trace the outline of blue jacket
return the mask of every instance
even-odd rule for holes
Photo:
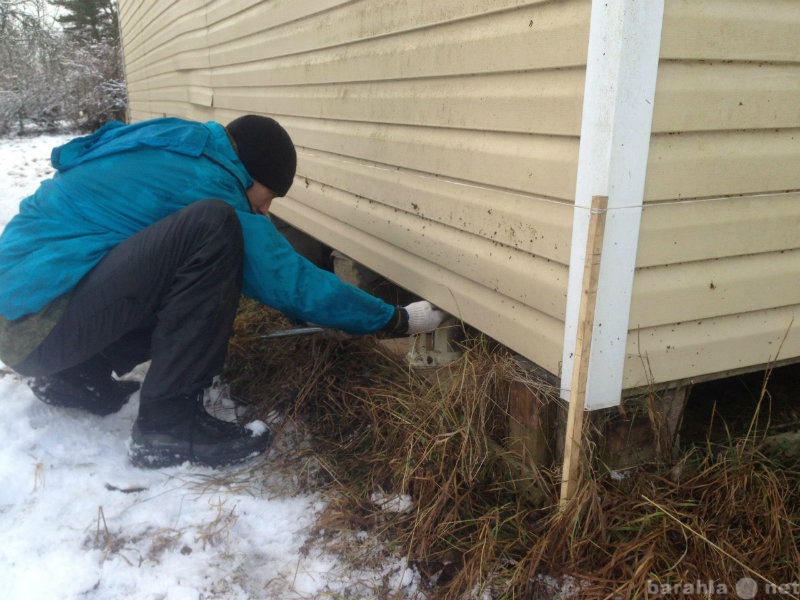
[[[245,252],[243,294],[277,309],[291,318],[341,329],[354,334],[374,332],[386,324],[393,315],[394,307],[346,283],[298,255],[266,216],[251,214],[245,191],[253,182],[237,156],[222,125],[214,122],[198,123],[169,117],[128,125],[117,122],[107,124],[93,134],[78,138],[53,150],[51,160],[58,173],[20,204],[19,214],[11,220],[0,237],[0,312],[8,321],[37,312],[54,299],[66,293],[117,244],[151,224],[193,202],[211,197],[225,201],[235,208],[243,229]]]

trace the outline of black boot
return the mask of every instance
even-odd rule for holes
[[[133,427],[129,457],[134,465],[143,468],[161,468],[189,462],[215,467],[236,463],[261,454],[268,448],[272,438],[271,432],[264,426],[249,428],[217,419],[206,411],[202,403],[202,392],[170,400],[169,404],[184,403],[191,408],[180,418],[172,411],[168,420],[159,422],[152,414],[143,414],[140,407],[140,415]]]
[[[104,416],[119,411],[133,393],[139,389],[139,383],[132,381],[119,381],[112,378],[110,364],[105,358],[98,356],[82,364],[49,376],[35,377],[28,381],[28,385],[38,399],[50,405],[69,408],[80,408],[97,415]]]

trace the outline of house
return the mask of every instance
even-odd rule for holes
[[[608,198],[587,382],[587,409],[615,406],[623,396],[647,386],[671,386],[800,359],[800,9],[800,3],[788,0],[605,0],[389,0],[119,0],[119,7],[132,121],[169,115],[224,122],[249,111],[274,116],[287,128],[299,149],[298,177],[288,197],[272,205],[275,214],[421,297],[428,299],[558,377],[568,400],[576,348],[592,197]]]

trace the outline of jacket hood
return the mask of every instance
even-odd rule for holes
[[[204,126],[187,127],[187,121],[175,118],[163,118],[158,120],[158,127],[152,127],[156,120],[145,121],[130,125],[117,121],[109,122],[93,133],[72,140],[68,143],[54,149],[51,154],[51,161],[54,168],[62,172],[88,161],[108,155],[140,148],[158,148],[198,158],[205,149],[211,134],[210,130]]]

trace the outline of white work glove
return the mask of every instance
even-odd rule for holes
[[[408,304],[404,309],[408,315],[408,323],[407,334],[410,335],[430,331],[436,329],[444,320],[448,314],[436,308],[430,302],[424,301],[419,301]]]

